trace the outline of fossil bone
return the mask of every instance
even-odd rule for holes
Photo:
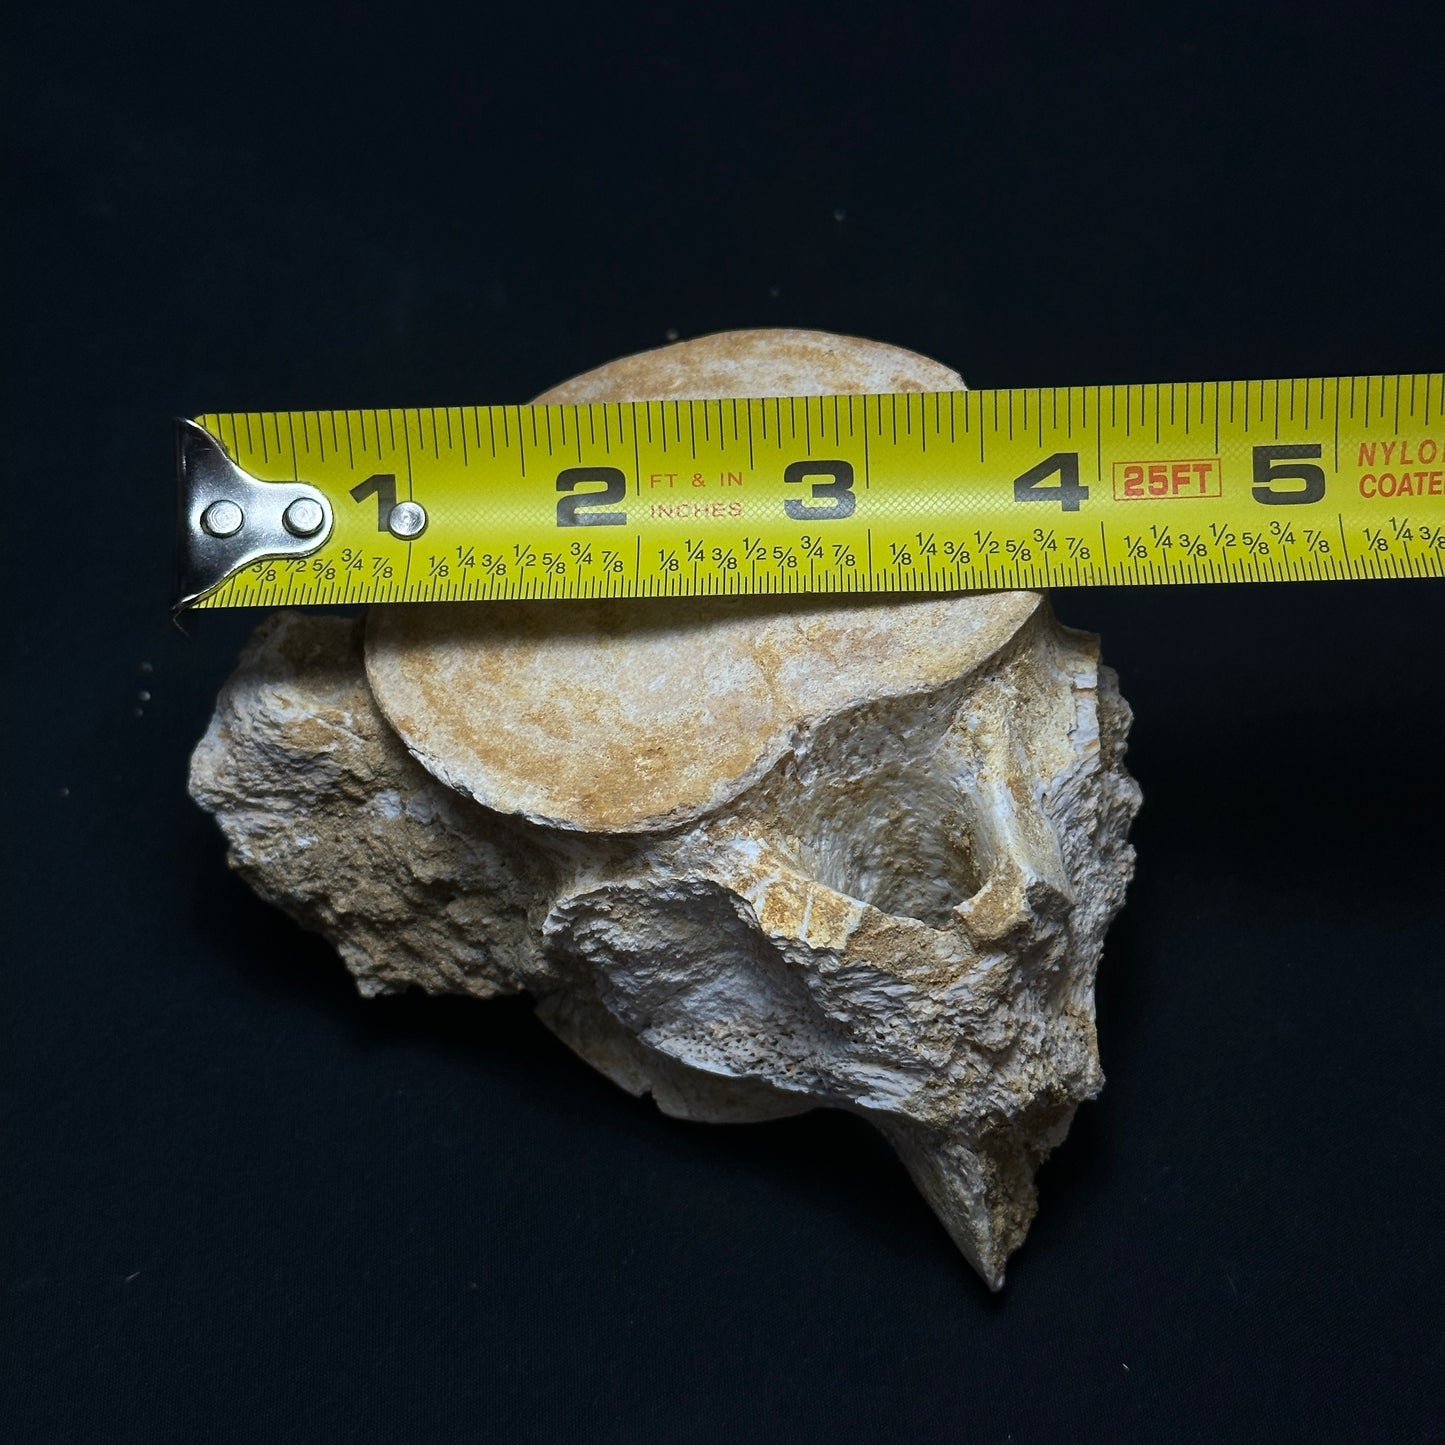
[[[963,1253],[993,1289],[1035,1212],[1034,1171],[1099,1085],[1092,988],[1103,936],[1133,869],[1127,831],[1140,797],[1121,760],[1130,715],[1092,637],[1058,625],[1039,593],[1015,592],[926,598],[540,603],[376,609],[367,623],[281,613],[260,626],[192,760],[191,791],[225,831],[231,862],[260,893],[333,941],[368,996],[412,986],[484,997],[528,990],[548,1028],[607,1076],[677,1117],[718,1122],[768,1119],[823,1105],[853,1110],[882,1129]],[[548,401],[945,389],[963,384],[937,363],[879,344],[807,332],[736,332],[616,362],[545,394]]]

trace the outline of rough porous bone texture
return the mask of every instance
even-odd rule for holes
[[[687,1119],[747,1122],[829,1105],[862,1114],[884,1131],[964,1255],[994,1289],[1035,1210],[1034,1171],[1100,1084],[1092,992],[1103,936],[1133,869],[1126,835],[1140,797],[1121,760],[1130,715],[1092,637],[1060,626],[1036,592],[922,598],[555,603],[376,609],[367,623],[279,613],[256,632],[192,761],[191,792],[224,828],[233,865],[266,897],[333,941],[368,996],[409,987],[487,997],[525,989],[557,1036],[618,1084]],[[548,402],[961,388],[956,375],[910,352],[845,338],[786,331],[729,333],[614,363],[546,394]]]

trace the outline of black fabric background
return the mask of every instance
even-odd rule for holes
[[[1442,648],[1442,583],[1060,592],[1061,617],[1100,632],[1137,716],[1130,761],[1144,788],[1137,881],[1106,948],[1098,1004],[1107,1087],[1041,1174],[1042,1210],[997,1299],[977,1283],[879,1139],[845,1115],[730,1130],[673,1123],[599,1079],[541,1030],[524,1002],[359,1001],[329,949],[256,901],[225,869],[219,835],[183,794],[186,759],[254,616],[201,615],[185,638],[169,624],[172,417],[207,409],[513,401],[614,356],[721,328],[787,323],[868,335],[941,357],[979,386],[1420,371],[1442,367],[1442,25],[1437,7],[951,8],[945,20],[876,9],[449,10],[340,1],[321,7],[54,4],[6,18],[5,659],[3,1434],[8,1441],[1438,1440],[1442,1438]]]

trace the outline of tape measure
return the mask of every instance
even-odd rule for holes
[[[568,405],[210,414],[177,425],[181,513],[179,608],[510,599],[951,590],[1445,576],[1445,373],[1311,379]]]

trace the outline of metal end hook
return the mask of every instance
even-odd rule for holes
[[[301,481],[263,481],[248,474],[232,460],[219,440],[195,421],[176,419],[178,512],[176,600],[172,609],[173,617],[223,584],[236,573],[257,562],[308,556],[328,541],[334,522],[331,503],[320,489]]]

